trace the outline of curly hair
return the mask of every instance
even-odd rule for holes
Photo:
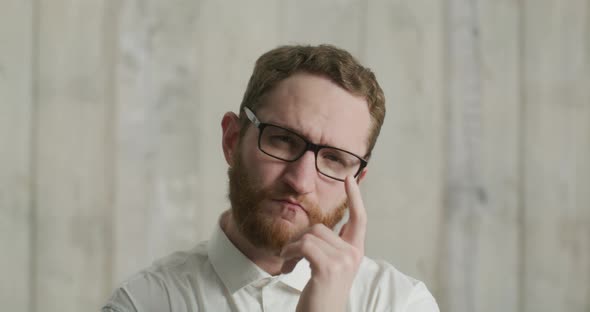
[[[375,144],[385,117],[385,99],[384,94],[373,72],[359,63],[349,52],[331,45],[310,46],[306,45],[289,45],[276,48],[267,52],[257,59],[240,107],[241,116],[244,106],[256,111],[257,106],[262,104],[261,98],[281,82],[296,73],[301,72],[323,76],[327,78],[352,94],[363,97],[367,102],[371,118],[371,129],[368,139],[368,153],[365,157],[368,159]],[[242,117],[242,130],[248,123],[247,119]]]

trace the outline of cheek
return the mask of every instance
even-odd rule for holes
[[[346,195],[344,187],[344,184],[336,181],[336,183],[329,183],[322,185],[318,186],[318,199],[320,207],[325,210],[330,209],[330,211],[334,209],[346,200]]]
[[[260,151],[256,145],[243,149],[242,161],[246,171],[248,172],[249,177],[256,181],[261,187],[266,187],[276,182],[279,178],[285,167],[285,163],[284,162],[272,159]]]

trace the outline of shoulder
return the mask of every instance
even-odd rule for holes
[[[351,292],[351,303],[354,303],[358,308],[362,308],[367,311],[405,311],[409,312],[420,311],[439,311],[435,300],[424,283],[401,272],[388,262],[380,260],[375,261],[369,258],[365,257],[362,262],[354,282]]]
[[[200,276],[210,270],[206,249],[207,242],[202,242],[194,248],[188,251],[177,252],[156,261],[149,267],[137,273],[122,283],[113,293],[105,307],[112,307],[121,312],[131,311],[156,311],[160,312],[170,311],[174,305],[184,301],[192,296],[194,284],[200,280]]]
[[[172,280],[183,279],[192,277],[203,269],[206,269],[209,262],[207,251],[207,246],[208,242],[206,241],[200,243],[191,250],[183,251],[178,251],[165,257],[155,261],[152,266],[140,272],[136,277],[149,275],[166,282]]]

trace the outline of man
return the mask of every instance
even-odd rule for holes
[[[347,52],[332,46],[284,46],[267,52],[258,59],[238,114],[227,112],[222,119],[222,146],[228,166],[230,210],[222,214],[211,239],[190,251],[173,254],[133,277],[115,291],[102,311],[158,311],[310,311],[438,311],[437,303],[422,283],[404,275],[387,263],[374,261],[364,257],[366,214],[358,185],[366,176],[366,167],[384,119],[385,112],[384,95],[372,72],[362,66]],[[338,232],[334,229],[348,208],[349,220]]]

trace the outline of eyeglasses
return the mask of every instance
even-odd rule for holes
[[[356,178],[367,165],[367,161],[355,154],[339,148],[323,145],[318,145],[311,142],[300,135],[288,129],[276,125],[260,122],[259,120],[249,108],[245,107],[244,111],[248,119],[259,129],[258,148],[264,153],[274,158],[288,162],[295,162],[309,150],[313,151],[315,155],[315,162],[316,170],[323,175],[339,181],[344,181],[347,176],[353,176]]]

